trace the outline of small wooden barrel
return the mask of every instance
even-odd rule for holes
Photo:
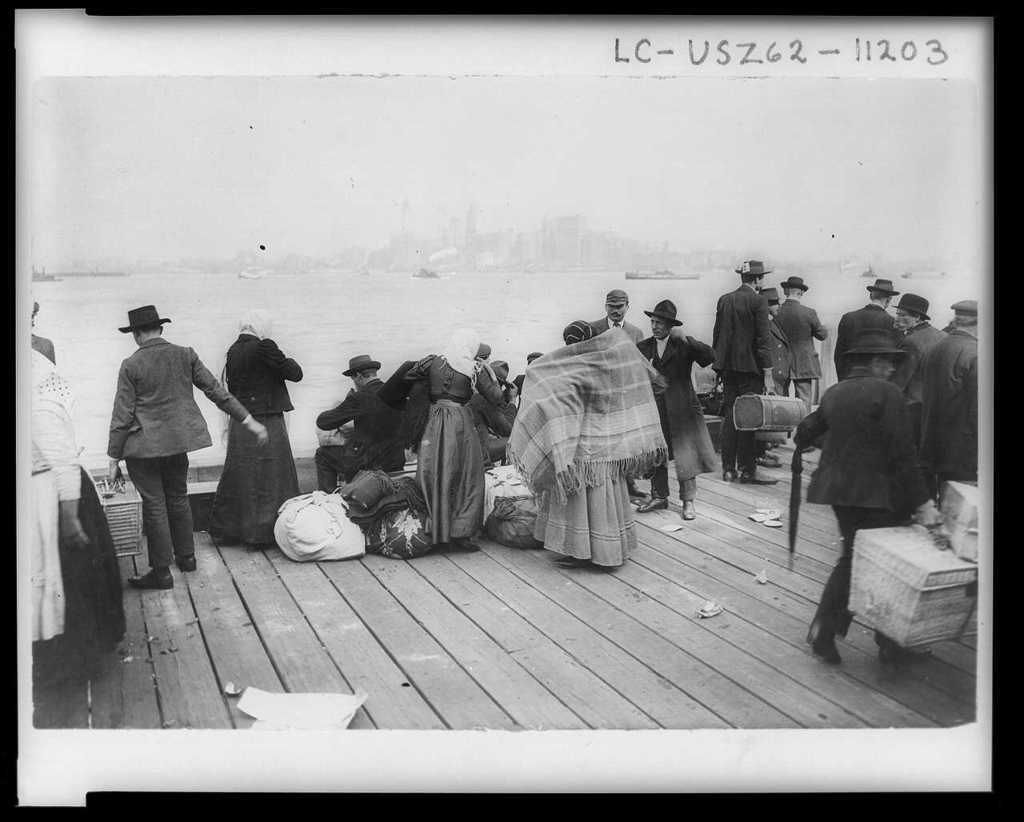
[[[775,395],[746,394],[736,398],[733,408],[734,427],[739,431],[786,432],[793,430],[807,414],[807,408],[802,399],[794,397],[786,397]]]
[[[128,556],[140,554],[143,534],[142,500],[133,483],[127,480],[110,485],[106,479],[99,479],[95,484],[112,536],[116,554],[120,556]]]

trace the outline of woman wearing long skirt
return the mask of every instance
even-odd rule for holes
[[[566,346],[543,356],[527,369],[521,403],[509,443],[509,452],[522,477],[538,499],[538,514],[533,535],[565,565],[595,565],[610,568],[622,565],[637,543],[632,508],[629,501],[627,477],[643,475],[666,460],[668,452],[655,399],[655,389],[660,393],[666,385],[625,332],[611,330],[595,337],[590,323],[575,321],[562,332]]]
[[[210,533],[219,540],[261,546],[274,544],[273,528],[280,505],[299,494],[297,474],[283,413],[294,410],[284,381],[299,382],[304,375],[296,360],[286,357],[271,336],[271,319],[267,312],[255,309],[241,319],[239,336],[227,352],[225,372],[228,389],[267,430],[269,442],[263,447],[233,418],[230,423],[224,468],[219,482],[211,516]]]
[[[38,727],[62,727],[63,687],[81,688],[96,671],[103,654],[111,652],[125,633],[121,580],[115,550],[103,509],[91,479],[77,461],[78,453],[72,423],[73,397],[69,385],[57,372],[54,364],[36,350],[32,355],[33,394],[31,428],[33,452],[32,493],[35,518],[31,544],[31,557],[34,724]]]
[[[430,402],[429,414],[418,452],[417,479],[426,499],[429,512],[428,530],[435,545],[446,544],[468,551],[479,550],[471,540],[483,527],[485,492],[483,453],[472,415],[466,405],[476,391],[495,406],[504,406],[504,398],[498,381],[489,367],[475,358],[479,347],[479,339],[474,331],[465,329],[456,332],[451,338],[443,355],[431,355],[421,360],[406,372],[404,379],[408,381],[422,380],[428,385]]]

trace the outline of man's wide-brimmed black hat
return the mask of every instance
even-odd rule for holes
[[[900,356],[907,352],[897,347],[892,332],[882,329],[867,329],[859,333],[855,338],[853,347],[845,352],[843,356],[856,355],[883,355]]]
[[[766,268],[763,262],[759,260],[749,260],[743,262],[739,268],[734,271],[739,274],[745,274],[757,277],[771,273],[771,269]]]
[[[382,364],[372,359],[368,354],[361,354],[350,359],[349,363],[349,367],[342,375],[351,377],[360,372],[366,370],[379,370]]]
[[[791,275],[787,280],[780,283],[780,287],[784,289],[789,289],[798,288],[805,292],[809,290],[809,286],[804,282],[803,278]]]
[[[679,326],[683,323],[676,318],[677,314],[676,306],[669,300],[661,300],[655,307],[653,311],[643,311],[648,317],[657,317],[666,320],[673,326]]]
[[[867,286],[867,290],[870,292],[878,292],[886,294],[890,296],[895,296],[901,293],[901,292],[894,290],[892,281],[888,279],[877,278],[873,285]]]
[[[143,327],[161,324],[170,323],[171,319],[159,317],[159,313],[153,305],[147,305],[128,311],[128,325],[124,327],[120,327],[119,331],[123,333],[128,333]]]
[[[925,320],[931,319],[927,313],[929,307],[929,301],[921,296],[910,293],[904,293],[901,298],[897,306],[897,309],[911,313]]]

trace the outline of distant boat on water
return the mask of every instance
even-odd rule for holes
[[[238,273],[238,277],[242,279],[260,279],[264,276],[262,270],[251,268],[247,268]]]
[[[944,278],[947,276],[946,272],[922,271],[924,272],[911,272],[909,271],[901,275],[902,278],[925,279],[937,279]]]
[[[866,269],[861,275],[861,277],[866,278],[874,278],[875,274],[871,266],[869,264]]]
[[[33,267],[32,272],[32,281],[60,281],[60,278],[55,275],[46,273],[45,268],[40,272]]]
[[[627,271],[625,274],[625,279],[700,279],[700,273],[694,272],[679,274],[669,270],[658,270],[656,271]]]
[[[435,271],[424,268],[420,268],[419,271],[412,274],[410,278],[429,279],[439,279],[439,275]]]
[[[37,272],[33,267],[33,280],[38,281],[56,281],[69,278],[86,277],[124,277],[128,276],[126,272],[104,271],[95,270],[89,271],[78,271],[58,272],[47,274],[45,268],[41,272]]]

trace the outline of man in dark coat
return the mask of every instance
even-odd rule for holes
[[[784,329],[778,321],[781,308],[777,288],[765,288],[760,291],[761,296],[767,300],[769,309],[769,328],[772,340],[773,379],[777,388],[781,386],[788,386],[793,368],[793,358],[789,339]],[[756,448],[758,455],[756,463],[766,467],[780,467],[781,463],[777,457],[767,453],[770,446],[768,442],[757,439],[755,433]]]
[[[926,354],[923,367],[921,441],[921,460],[933,484],[932,491],[938,491],[945,481],[977,482],[978,423],[977,362],[977,303],[973,299],[954,303],[954,328]]]
[[[507,382],[509,372],[508,363],[498,360],[490,365],[501,389],[505,403],[495,406],[482,395],[476,392],[466,405],[473,417],[475,427],[481,443],[485,467],[502,462],[505,456],[506,447],[516,417],[518,392],[514,385]]]
[[[314,455],[319,489],[327,493],[334,492],[340,482],[349,482],[359,470],[376,469],[387,471],[400,471],[405,465],[405,449],[402,434],[402,411],[385,403],[379,395],[384,384],[378,377],[380,363],[363,353],[351,358],[344,375],[351,378],[355,386],[337,407],[323,412],[317,417],[316,424],[319,430],[336,432],[337,440],[333,442],[324,438]]]
[[[774,484],[776,480],[759,479],[755,474],[756,446],[753,432],[737,432],[733,419],[733,407],[736,397],[745,394],[775,393],[773,374],[772,345],[767,301],[758,294],[764,276],[769,272],[760,260],[745,261],[736,271],[741,276],[742,284],[738,289],[720,297],[717,304],[712,346],[715,352],[714,370],[722,376],[724,393],[723,397],[722,452],[723,480],[736,481],[736,465],[740,468],[739,482],[755,484]]]
[[[776,379],[779,394],[787,395],[790,381],[792,381],[796,396],[803,400],[809,413],[814,399],[814,383],[821,378],[820,360],[814,346],[814,339],[822,341],[827,339],[828,331],[821,323],[815,310],[802,304],[803,296],[809,288],[801,277],[790,276],[781,286],[786,298],[779,310],[777,321],[784,331],[789,342],[791,358],[791,377],[781,382]]]
[[[821,458],[807,490],[807,502],[832,505],[842,537],[842,554],[825,587],[807,638],[814,653],[832,665],[841,662],[834,640],[836,633],[845,636],[853,617],[848,608],[854,539],[858,529],[890,527],[908,523],[912,514],[924,526],[940,521],[920,471],[910,429],[910,421],[901,391],[889,380],[894,370],[894,361],[902,355],[886,329],[864,330],[846,353],[848,377],[826,391],[818,409],[799,423],[794,440],[798,448],[806,449],[821,441]],[[876,641],[882,661],[892,661],[903,654],[892,640],[876,632]]]
[[[169,589],[174,586],[169,567],[173,558],[182,571],[195,571],[193,524],[187,489],[188,452],[212,446],[209,430],[193,396],[193,386],[200,388],[220,409],[239,422],[265,446],[268,439],[266,428],[216,380],[191,348],[171,344],[162,338],[162,325],[171,321],[161,317],[152,304],[128,311],[129,325],[118,330],[132,334],[139,349],[121,363],[109,434],[108,453],[110,459],[108,478],[112,481],[120,475],[119,461],[124,458],[129,476],[142,498],[144,528],[147,539],[151,570],[143,576],[128,580],[136,588]]]
[[[862,331],[870,329],[880,329],[894,333],[894,318],[886,311],[892,298],[901,292],[893,290],[891,279],[876,279],[876,283],[867,287],[870,302],[863,308],[844,314],[838,326],[834,354],[838,380],[845,379],[844,367],[844,355]]]
[[[662,430],[668,447],[669,459],[674,460],[683,508],[683,520],[693,520],[695,516],[696,475],[716,470],[715,454],[700,405],[693,387],[691,373],[694,362],[702,366],[710,365],[714,359],[714,349],[694,338],[669,335],[671,329],[683,325],[677,318],[676,306],[670,300],[662,300],[653,310],[643,312],[651,318],[652,336],[640,342],[637,348],[667,383],[665,391],[656,395]],[[655,468],[651,484],[651,499],[637,506],[640,513],[668,508],[668,465],[663,463]]]
[[[921,296],[907,293],[902,295],[896,310],[895,328],[898,334],[902,334],[898,340],[898,347],[906,353],[897,364],[892,380],[903,392],[907,403],[911,421],[914,443],[919,445],[921,430],[921,412],[923,392],[923,364],[925,356],[933,347],[946,337],[946,333],[930,325],[928,316],[929,302]]]
[[[31,344],[32,348],[42,354],[55,364],[55,353],[52,341],[44,337],[38,336],[33,333],[31,336]],[[32,327],[35,328],[35,320],[39,310],[39,303],[34,300],[31,322]]]
[[[644,337],[643,331],[635,326],[625,321],[625,315],[629,306],[629,298],[625,291],[615,288],[606,295],[606,316],[596,321],[589,323],[594,329],[595,335],[603,333],[611,328],[621,327],[635,343],[639,343]]]

